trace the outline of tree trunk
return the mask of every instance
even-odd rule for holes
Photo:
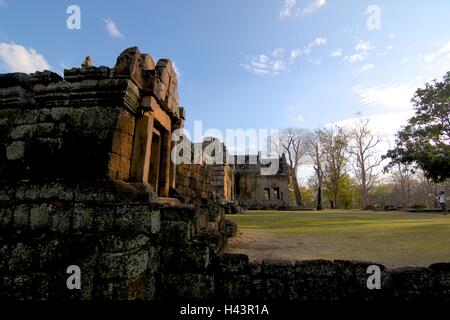
[[[293,184],[294,192],[296,200],[298,206],[302,206],[303,205],[300,191],[297,178],[295,173],[294,170],[290,170],[292,171],[291,177]]]
[[[333,197],[334,209],[339,209],[339,204],[338,200],[339,202],[338,192],[338,188],[335,189],[333,193]]]
[[[365,168],[366,167],[362,166],[363,170],[361,174],[361,191],[362,200],[361,198],[362,204],[362,208],[365,208],[368,204],[368,194],[366,177]]]
[[[317,200],[316,209],[319,211],[323,209],[322,206],[322,189],[320,185],[319,184],[318,191]]]

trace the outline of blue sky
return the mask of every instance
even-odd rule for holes
[[[59,73],[66,67],[79,66],[86,55],[92,55],[95,65],[113,66],[118,55],[124,48],[136,45],[156,59],[169,58],[175,62],[179,75],[180,102],[187,112],[186,128],[192,129],[194,120],[202,120],[204,128],[274,128],[297,127],[314,128],[332,123],[349,124],[358,112],[372,119],[373,129],[392,139],[393,134],[413,112],[409,101],[415,89],[429,80],[442,77],[450,68],[450,4],[448,0],[420,1],[402,0],[376,1],[352,0],[191,0],[67,1],[59,0],[49,1],[0,0],[0,72],[25,71],[47,68]],[[73,3],[81,8],[81,30],[66,29],[66,8]],[[373,16],[366,11],[370,5],[375,5],[380,11],[379,29],[368,29],[367,20]]]

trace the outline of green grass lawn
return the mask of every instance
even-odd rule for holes
[[[389,267],[408,266],[427,266],[432,263],[450,261],[450,215],[444,216],[438,213],[377,212],[365,211],[337,211],[305,212],[271,211],[249,211],[241,215],[228,215],[227,218],[234,221],[238,224],[238,236],[230,240],[227,251],[248,254],[252,260],[277,259],[305,260],[310,259],[339,259],[371,261],[384,264]]]

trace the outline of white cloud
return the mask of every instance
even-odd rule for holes
[[[297,8],[294,13],[294,9],[297,3],[297,0],[285,0],[284,5],[279,14],[281,18],[284,18],[292,16],[298,16],[303,17],[307,15],[311,14],[316,11],[323,7],[326,3],[327,0],[312,0],[305,8],[301,9]]]
[[[6,0],[0,0],[0,8],[7,8],[8,6],[8,2],[7,4]]]
[[[292,10],[295,5],[296,5],[296,0],[285,0],[284,6],[282,10],[280,12],[280,17],[285,18],[283,17],[288,17],[292,15]]]
[[[392,109],[412,109],[411,100],[417,88],[416,84],[410,83],[404,84],[396,84],[372,87],[362,86],[356,86],[352,88],[352,92],[358,96],[362,105],[385,108]]]
[[[374,47],[369,41],[365,41],[361,40],[355,45],[355,50],[358,51],[363,52],[367,52],[375,48]]]
[[[419,60],[422,60],[426,62],[426,63],[430,63],[434,61],[439,58],[448,58],[449,56],[450,55],[446,55],[450,53],[450,40],[449,42],[436,52],[429,53],[421,55],[419,55]]]
[[[374,68],[375,70],[375,65],[373,64],[366,64],[362,66],[362,67],[358,69],[353,71],[354,74],[358,75],[372,71]]]
[[[366,60],[366,55],[362,54],[352,54],[354,55],[344,57],[344,60],[352,64],[353,63],[358,62],[362,62]]]
[[[308,60],[308,63],[317,65],[321,65],[323,62],[323,60],[319,58],[316,59],[312,58]]]
[[[304,118],[303,115],[299,114],[295,116],[294,119],[297,123],[301,123],[304,122]]]
[[[51,69],[50,66],[43,56],[34,49],[29,47],[29,48],[10,42],[12,43],[0,43],[0,58],[4,63],[6,67],[9,72],[20,72],[31,73],[37,71],[47,70]]]
[[[352,64],[363,62],[368,60],[369,58],[369,52],[375,48],[372,44],[368,41],[359,40],[356,44],[354,48],[355,49],[355,53],[343,57],[343,61],[344,61],[351,65]],[[355,73],[359,73],[363,72],[368,71],[367,69],[369,64],[366,64],[366,67],[362,66],[359,70],[353,71]]]
[[[321,8],[326,4],[326,0],[313,0],[310,4],[301,11],[298,12],[298,15],[302,16],[302,17],[313,13]]]
[[[377,53],[377,56],[386,56],[393,48],[394,47],[390,45],[386,47],[384,51],[380,52]]]
[[[296,59],[303,55],[309,55],[314,47],[322,46],[327,43],[327,38],[319,37],[309,43],[303,50],[298,48],[292,49],[291,51],[287,51],[283,48],[277,48],[271,51],[252,56],[248,58],[248,62],[241,64],[244,69],[249,72],[260,75],[264,75],[268,74],[275,75],[289,70],[288,66],[294,63]],[[314,59],[312,58],[308,60],[309,63],[320,64],[322,63],[322,59]]]
[[[323,37],[318,37],[309,43],[303,51],[306,54],[310,54],[313,48],[316,47],[326,45],[327,41],[327,38]]]
[[[298,49],[293,49],[291,52],[291,59],[296,59],[302,55],[302,50],[297,48]]]
[[[341,57],[343,53],[342,49],[341,48],[339,48],[335,50],[331,53],[332,58],[333,57]]]
[[[283,48],[277,48],[272,51],[271,56],[274,58],[278,58],[283,56],[285,51]]]
[[[109,33],[112,37],[121,38],[123,38],[124,37],[120,31],[118,29],[116,25],[113,20],[108,19],[104,19],[106,26],[106,28]]]
[[[262,75],[270,74],[275,75],[287,70],[287,63],[284,58],[284,54],[285,50],[282,48],[276,48],[270,52],[257,55],[250,58],[249,62],[241,65],[245,70],[255,74]]]
[[[377,146],[376,151],[380,154],[385,154],[387,150],[395,145],[395,136],[401,127],[407,125],[407,120],[413,116],[415,112],[410,111],[382,113],[368,116],[362,116],[363,119],[369,119],[369,129],[376,135],[380,136],[382,140]],[[352,128],[360,118],[357,117],[353,118],[345,119],[325,126],[328,127],[334,124],[348,129]]]
[[[411,61],[411,57],[408,56],[408,57],[403,58],[400,62],[401,64],[405,64]]]

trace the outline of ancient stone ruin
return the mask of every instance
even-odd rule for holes
[[[289,192],[289,181],[290,177],[288,169],[288,165],[285,156],[280,157],[277,174],[271,175],[261,175],[261,169],[264,165],[261,160],[261,154],[258,154],[255,161],[250,161],[250,156],[236,156],[236,199],[242,207],[253,209],[281,209],[291,207],[291,202]]]
[[[224,253],[228,238],[236,233],[236,226],[225,218],[225,203],[238,200],[253,205],[268,188],[266,200],[277,206],[287,204],[284,166],[276,177],[255,178],[254,167],[225,165],[210,168],[202,164],[177,168],[169,157],[175,145],[170,136],[177,129],[183,127],[185,112],[179,105],[176,75],[169,60],[161,59],[155,64],[151,56],[139,52],[138,48],[128,48],[120,55],[114,68],[92,66],[92,60],[86,61],[81,68],[65,70],[64,79],[54,73],[46,71],[27,75],[19,73],[0,75],[0,299],[53,299],[57,300],[126,299],[161,300],[188,298],[194,300],[229,299],[259,299],[263,301],[378,300],[400,299],[405,300],[443,299],[450,300],[450,263],[434,264],[428,268],[406,268],[390,270],[382,266],[382,286],[380,290],[367,290],[367,267],[374,263],[342,261],[274,261],[252,262],[244,255]],[[81,289],[69,288],[66,282],[70,265],[81,269]],[[254,196],[254,179],[259,179],[262,191]]]

